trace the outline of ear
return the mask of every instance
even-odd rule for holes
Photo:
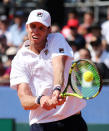
[[[26,24],[26,30],[28,33],[28,24]]]

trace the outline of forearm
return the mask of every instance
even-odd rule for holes
[[[62,87],[64,80],[64,74],[63,69],[60,70],[55,72],[54,77],[54,85],[61,85]],[[58,69],[58,68],[57,67],[57,69]]]
[[[53,58],[53,66],[54,80],[54,85],[61,85],[61,87],[64,83],[64,72],[66,57],[64,56],[58,56],[55,58]]]
[[[22,106],[25,110],[30,110],[35,109],[40,105],[35,102],[37,98],[34,96],[33,96],[31,91],[29,85],[25,83],[22,83],[18,85],[17,90],[20,101]]]
[[[64,84],[64,71],[66,59],[68,57],[64,56],[57,56],[55,57],[54,57],[52,61],[53,63],[53,68],[54,82],[54,86],[52,96],[52,102],[57,105],[60,105],[64,103],[65,101],[66,100],[60,97],[61,89],[61,88]]]
[[[39,108],[39,104],[38,104],[34,101],[38,98],[32,96],[26,95],[21,97],[20,98],[21,104],[24,109],[27,110],[32,110],[37,108],[38,106]]]

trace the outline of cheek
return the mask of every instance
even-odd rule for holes
[[[30,36],[28,32],[28,37],[30,40]]]
[[[30,28],[28,28],[27,32],[30,33],[32,32],[32,29]]]
[[[49,34],[43,34],[41,38],[42,40],[46,40],[48,35]]]
[[[31,35],[32,37],[31,32],[27,32],[28,36],[28,37],[31,41]]]
[[[40,32],[41,38],[44,39],[49,35],[45,32]]]
[[[29,25],[26,25],[26,30],[28,34],[31,32],[32,32],[32,30]]]
[[[28,34],[28,37],[30,37],[32,32],[33,31],[29,28],[26,29],[28,30],[26,30]]]

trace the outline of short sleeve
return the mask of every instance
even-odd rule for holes
[[[15,57],[12,62],[11,68],[10,79],[10,87],[14,89],[16,89],[16,86],[21,83],[29,83],[29,77],[28,73],[26,69],[26,67],[23,63],[23,60],[21,63],[19,59],[20,59],[19,56],[15,56]]]
[[[68,57],[73,57],[73,53],[72,49],[67,42],[62,34],[58,33],[57,32],[53,39],[51,46],[52,56],[52,58],[56,56],[63,55],[70,56]]]

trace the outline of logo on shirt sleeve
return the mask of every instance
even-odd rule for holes
[[[64,48],[59,48],[59,52],[62,53],[64,53]]]

